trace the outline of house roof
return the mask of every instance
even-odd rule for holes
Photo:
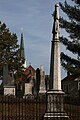
[[[28,73],[28,71],[33,70],[35,73],[36,71],[30,64],[29,68],[28,66],[24,72],[25,75],[29,74]]]
[[[35,73],[36,71],[30,64],[30,67],[29,65],[23,73],[26,78],[29,79],[32,75],[30,72],[30,70],[33,70]],[[22,78],[19,78],[19,81],[22,81]]]
[[[62,80],[61,82],[65,81],[69,81],[77,79],[76,78],[74,75],[70,75],[68,76],[63,79]]]

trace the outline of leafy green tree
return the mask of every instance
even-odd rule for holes
[[[63,43],[65,45],[66,49],[70,51],[71,52],[73,52],[71,53],[77,56],[77,58],[73,58],[70,56],[68,55],[70,54],[66,54],[63,52],[61,53],[61,57],[62,65],[64,68],[65,69],[70,73],[77,76],[80,76],[80,6],[77,4],[76,3],[72,6],[68,3],[65,1],[63,5],[63,3],[59,3],[60,5],[60,7],[62,10],[67,16],[67,18],[60,17],[60,27],[65,30],[68,34],[70,36],[66,37],[64,36],[60,37],[61,43]]]
[[[24,59],[20,57],[20,45],[19,47],[18,42],[16,34],[10,32],[8,28],[7,28],[5,23],[1,23],[0,21],[0,77],[3,76],[3,72],[1,71],[3,71],[3,67],[5,63],[9,65],[8,66],[9,71],[13,71],[15,78],[19,77],[21,75],[24,61]]]

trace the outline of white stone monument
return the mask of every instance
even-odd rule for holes
[[[15,86],[4,86],[4,95],[15,95]]]
[[[48,92],[47,90],[47,107],[46,112],[44,116],[44,120],[55,120],[53,119],[58,120],[68,120],[68,116],[67,115],[64,111],[63,106],[63,94],[64,94],[61,89],[61,76],[60,61],[60,47],[59,32],[59,4],[56,4],[55,6],[54,19],[54,23],[52,32],[53,36],[52,45],[51,52],[51,56],[50,71],[50,84],[49,88],[50,88]]]
[[[32,94],[32,84],[30,83],[25,83],[25,91],[24,95]]]
[[[40,67],[40,88],[39,93],[46,93],[45,81],[45,77],[44,66],[42,64]]]

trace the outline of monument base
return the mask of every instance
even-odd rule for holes
[[[15,86],[4,86],[4,95],[15,95]]]
[[[66,113],[45,113],[44,118],[44,120],[69,120],[69,118]]]
[[[46,90],[41,91],[43,90],[41,90],[40,89],[39,94],[45,94],[46,92]]]
[[[50,90],[52,91],[48,91],[47,94],[47,99],[46,112],[44,116],[44,120],[59,120],[57,119],[62,120],[69,120],[69,116],[64,112],[63,105],[63,98],[64,92],[63,92],[60,90]]]

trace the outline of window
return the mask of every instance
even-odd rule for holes
[[[78,83],[78,90],[80,90],[80,80]]]
[[[30,68],[29,72],[31,75],[32,72]]]

